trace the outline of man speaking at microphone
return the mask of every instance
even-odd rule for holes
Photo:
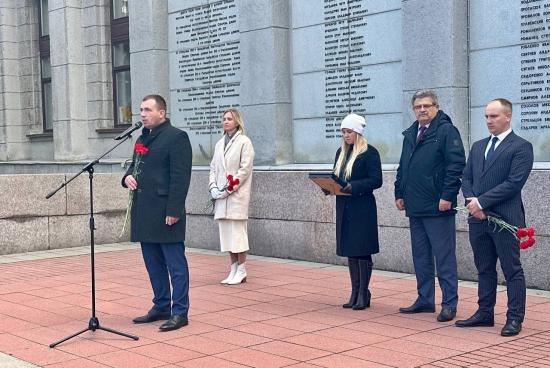
[[[186,224],[185,219],[185,202],[190,182],[192,162],[192,151],[188,135],[184,131],[172,126],[166,115],[166,103],[163,97],[155,94],[143,97],[140,108],[140,117],[144,127],[136,143],[142,143],[146,148],[138,161],[136,153],[128,170],[122,180],[122,185],[134,191],[131,213],[131,242],[141,242],[142,254],[152,287],[154,296],[152,307],[146,315],[135,318],[133,323],[148,323],[160,320],[168,320],[159,327],[160,331],[176,330],[188,324],[189,296],[189,274],[184,245]],[[132,175],[135,164],[139,164],[137,178]]]

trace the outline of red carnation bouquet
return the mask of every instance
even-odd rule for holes
[[[143,156],[149,152],[149,148],[142,143],[135,143],[134,148],[134,157],[133,162],[134,164],[132,172],[132,176],[137,180],[140,173],[140,164],[142,161]],[[130,220],[131,210],[133,202],[134,190],[130,190],[129,195],[126,214],[123,226],[120,237],[124,235],[126,227]]]
[[[226,185],[219,191],[226,191],[230,194],[240,182],[239,178],[236,178],[232,175],[230,174],[226,176],[226,180],[227,178]],[[214,206],[216,199],[210,197],[204,209],[203,208],[203,213],[210,214],[212,214],[214,210]]]
[[[526,228],[517,228],[515,233],[516,237],[520,241],[519,245],[520,249],[526,249],[534,245],[536,241],[535,242],[534,234],[535,236],[535,231],[534,227],[528,227]],[[527,239],[521,241],[521,239],[526,237]]]
[[[235,178],[231,175],[227,175],[227,184],[225,189],[230,192],[231,192],[235,189],[233,188],[240,183],[240,180],[237,178]]]
[[[497,217],[491,215],[487,215],[487,220],[491,223],[501,231],[504,230],[509,232],[518,240],[519,244],[519,248],[523,250],[533,246],[536,242],[535,237],[535,231],[534,227],[529,227],[523,228],[512,225]],[[455,210],[463,212],[469,213],[468,208],[459,206],[454,208]]]

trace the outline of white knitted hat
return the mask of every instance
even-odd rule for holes
[[[344,118],[341,123],[341,128],[339,129],[350,129],[363,136],[364,131],[366,123],[366,122],[365,118],[356,114],[352,113],[351,113]]]

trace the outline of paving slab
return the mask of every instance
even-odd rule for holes
[[[297,368],[334,367],[547,367],[550,361],[550,292],[529,289],[527,312],[523,333],[513,338],[500,337],[499,331],[505,321],[506,288],[499,286],[494,328],[457,329],[452,323],[436,323],[437,313],[401,315],[397,307],[410,304],[416,293],[414,275],[377,271],[373,275],[371,308],[360,311],[345,310],[340,305],[346,301],[350,290],[347,268],[339,266],[249,255],[247,263],[249,275],[245,284],[231,286],[218,284],[227,274],[228,258],[219,252],[197,249],[187,249],[190,272],[190,324],[180,330],[164,333],[158,331],[159,322],[136,326],[130,319],[149,310],[152,297],[148,278],[138,245],[129,242],[96,246],[96,313],[102,326],[140,336],[136,341],[101,330],[86,332],[51,349],[49,344],[86,327],[91,315],[90,253],[88,247],[83,247],[0,256],[0,368],[141,368],[292,367]],[[476,283],[460,281],[458,317],[466,317],[476,309]]]

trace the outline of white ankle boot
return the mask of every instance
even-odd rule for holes
[[[246,272],[245,265],[244,263],[238,265],[236,272],[234,276],[228,283],[230,285],[235,285],[246,282],[247,273]]]
[[[235,275],[237,271],[238,266],[238,262],[235,262],[231,264],[230,272],[228,276],[223,280],[219,283],[223,284],[227,284],[232,280]]]

